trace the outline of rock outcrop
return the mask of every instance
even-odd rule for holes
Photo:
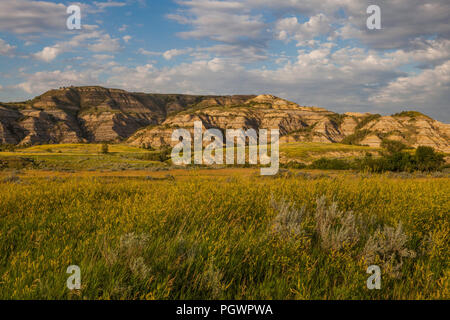
[[[140,130],[128,139],[129,143],[136,146],[150,146],[158,148],[164,145],[173,145],[178,142],[171,141],[172,132],[177,128],[192,129],[194,121],[202,121],[205,129],[213,128],[226,129],[264,129],[279,128],[281,136],[280,143],[295,142],[347,143],[379,147],[384,138],[400,141],[411,147],[416,147],[420,145],[431,146],[440,151],[450,153],[450,125],[439,122],[417,112],[409,113],[402,113],[391,116],[355,113],[337,114],[321,108],[311,107],[303,107],[291,102],[269,95],[262,95],[251,99],[240,105],[222,107],[215,105],[199,109],[189,109],[169,117],[159,125]]]
[[[31,100],[19,103],[0,103],[0,144],[35,144],[58,143],[99,142],[117,142],[128,138],[141,128],[162,123],[169,114],[175,114],[194,106],[199,107],[210,104],[224,106],[245,102],[255,96],[232,96],[226,97],[159,94],[132,93],[122,90],[93,87],[68,87],[49,91]]]
[[[123,90],[92,87],[69,87],[49,91],[29,101],[18,103],[0,103],[0,143],[13,144],[30,144],[127,141],[131,145],[157,147],[176,144],[171,141],[172,131],[177,128],[192,129],[194,121],[202,121],[205,128],[232,129],[264,129],[279,128],[282,142],[299,142],[346,143],[378,147],[384,139],[398,140],[414,148],[420,145],[430,146],[442,152],[450,153],[450,125],[439,122],[417,112],[404,112],[390,116],[375,115],[368,113],[352,113],[338,114],[321,108],[300,106],[295,103],[270,95],[201,96],[189,95],[131,93]]]

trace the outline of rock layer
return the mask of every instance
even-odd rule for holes
[[[304,107],[292,102],[270,95],[201,96],[189,95],[131,93],[123,90],[92,87],[69,87],[49,91],[29,101],[18,103],[0,103],[0,143],[13,144],[31,144],[128,141],[132,145],[158,147],[176,144],[171,141],[172,132],[177,128],[192,129],[194,121],[202,121],[205,128],[232,129],[264,129],[279,128],[282,142],[297,142],[301,141],[331,143],[341,142],[379,147],[383,139],[397,140],[413,147],[421,145],[431,146],[440,151],[450,153],[450,125],[439,122],[417,112],[404,112],[390,116],[384,116],[349,112],[344,114],[339,114],[316,107]]]

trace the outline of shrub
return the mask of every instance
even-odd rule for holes
[[[102,252],[103,257],[109,266],[114,266],[119,265],[122,267],[127,268],[133,276],[141,279],[145,279],[149,276],[150,268],[145,263],[144,256],[150,237],[145,234],[140,234],[130,233],[122,236],[121,235],[119,244],[117,248],[112,248],[104,245]]]
[[[18,148],[15,145],[11,144],[0,144],[0,152],[13,152]]]
[[[317,199],[317,208],[315,214],[316,226],[316,230],[321,242],[321,246],[325,249],[339,250],[343,248],[347,245],[352,246],[359,242],[360,234],[358,230],[356,218],[352,212],[339,211],[336,202],[334,202],[328,207],[326,203],[326,197],[323,196]]]
[[[445,163],[444,155],[435,152],[435,150],[431,147],[419,146],[416,151],[415,155],[415,159],[417,163],[417,169],[420,171],[436,171],[440,169]]]
[[[406,246],[408,239],[407,235],[403,231],[402,224],[400,223],[397,228],[386,226],[383,229],[379,228],[374,234],[370,236],[364,247],[363,254],[364,259],[370,264],[382,263],[382,270],[393,277],[399,277],[404,258],[414,258],[417,254],[413,251],[408,249]]]
[[[7,157],[5,158],[1,158],[0,161],[0,170],[7,169],[14,169],[18,170],[26,168],[34,167],[36,162],[32,159],[26,158],[13,158]]]
[[[170,159],[171,159],[171,149],[166,147],[167,148],[163,148],[156,152],[149,153],[143,154],[144,155],[137,157],[143,160],[152,161],[164,162]]]
[[[274,219],[272,224],[273,228],[273,231],[283,236],[297,235],[301,235],[305,233],[305,231],[302,225],[305,219],[306,215],[306,210],[304,206],[299,209],[295,209],[293,204],[284,200],[278,202],[272,199],[271,204],[274,209],[279,213],[277,215]]]
[[[344,138],[341,143],[344,144],[354,145],[358,145],[365,137],[371,133],[371,131],[366,129],[362,130],[356,130],[355,133]]]
[[[345,160],[335,159],[320,158],[312,163],[312,164],[308,167],[312,169],[333,170],[348,170],[352,168],[351,164]]]
[[[303,169],[307,167],[307,165],[303,163],[296,161],[290,161],[290,162],[283,164],[280,165],[284,168],[293,169]]]
[[[19,175],[18,177],[14,172],[7,176],[8,177],[3,178],[2,182],[7,183],[19,183],[20,181]]]
[[[414,118],[422,116],[428,118],[430,118],[429,117],[419,112],[415,111],[402,111],[402,112],[391,115],[394,117],[409,117],[414,119]]]
[[[101,153],[106,154],[110,153],[109,152],[109,147],[107,143],[103,143],[101,149]]]
[[[327,117],[337,125],[340,126],[344,121],[346,117],[346,115],[342,114],[331,114]]]
[[[362,129],[363,127],[372,121],[376,120],[382,117],[381,116],[380,114],[373,114],[365,117],[358,123],[355,129],[358,130]]]
[[[407,146],[401,142],[399,141],[384,139],[382,142],[381,147],[385,149],[386,149],[387,152],[391,154],[402,152]]]
[[[356,161],[356,167],[364,171],[379,173],[388,171],[399,172],[428,171],[428,172],[441,170],[444,164],[445,164],[444,155],[435,152],[433,148],[420,146],[416,151],[415,156],[405,152],[396,152],[385,155],[379,158],[375,158],[366,155],[365,157]],[[400,144],[392,147],[392,151],[396,148],[401,148]]]

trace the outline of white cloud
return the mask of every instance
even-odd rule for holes
[[[171,14],[167,17],[178,22],[178,23],[190,26],[191,30],[180,32],[177,35],[186,39],[205,39],[218,42],[217,46],[232,46],[234,49],[234,56],[241,54],[240,59],[244,59],[249,56],[244,53],[249,49],[254,52],[257,51],[265,53],[270,36],[267,25],[262,14],[252,15],[248,7],[247,1],[218,1],[196,0],[178,2],[184,7],[176,14]]]
[[[14,52],[15,52],[16,46],[11,45],[7,43],[2,39],[0,37],[0,55],[9,56],[13,56]]]
[[[193,51],[193,49],[191,48],[187,48],[185,49],[173,49],[166,51],[163,53],[163,57],[167,60],[170,60],[175,57],[181,55],[187,54]]]
[[[450,61],[446,61],[445,63],[432,69],[426,70],[419,74],[406,77],[400,77],[391,82],[377,93],[370,97],[369,101],[388,108],[392,105],[397,105],[401,104],[425,110],[429,107],[431,101],[440,101],[448,112],[448,101],[450,101]]]
[[[90,51],[98,53],[99,52],[116,52],[121,49],[119,39],[110,37],[110,35],[97,30],[97,26],[91,25],[85,25],[81,32],[72,37],[70,40],[57,43],[54,45],[45,47],[40,51],[32,55],[36,59],[47,62],[50,62],[57,58],[57,56],[65,52],[72,52],[86,48]]]
[[[67,70],[63,71],[59,70],[44,72],[38,72],[34,74],[28,76],[27,80],[15,86],[20,89],[21,89],[30,94],[39,94],[48,90],[52,88],[57,88],[63,86],[77,85],[96,84],[98,83],[98,73],[90,71],[80,72],[73,70]]]
[[[243,0],[246,10],[256,10],[269,9],[277,16],[306,16],[311,17],[320,14],[326,15],[337,29],[336,32],[349,39],[356,38],[372,48],[381,50],[386,49],[406,49],[413,45],[417,38],[425,39],[436,36],[441,39],[450,39],[450,2],[446,0],[407,0],[385,1],[357,0],[276,0]],[[377,4],[381,7],[382,30],[373,31],[366,28],[366,21],[368,16],[366,12],[367,6]]]
[[[54,60],[61,52],[61,49],[57,47],[45,47],[42,51],[38,52],[33,55],[36,59],[46,62],[50,62]]]
[[[125,42],[126,43],[127,43],[133,38],[129,35],[125,35],[127,36],[123,36],[122,38]]]
[[[144,55],[153,56],[162,55],[162,53],[160,52],[148,51],[142,48],[141,47],[138,51],[138,53]]]
[[[52,2],[44,1],[15,0],[13,1],[0,1],[0,31],[6,31],[18,34],[36,33],[43,32],[61,32],[66,30],[66,21],[67,17],[66,12],[66,6],[62,4],[57,4]]]
[[[293,39],[297,41],[298,45],[302,45],[307,44],[308,41],[322,35],[328,35],[332,30],[328,17],[323,14],[319,14],[312,17],[304,23],[299,23],[297,17],[286,18],[279,20],[276,24],[275,29],[278,33],[278,40],[289,41]]]
[[[119,50],[120,46],[119,39],[111,38],[111,36],[107,34],[101,34],[95,41],[95,43],[91,44],[88,45],[88,49],[91,51],[96,52],[115,52]]]
[[[114,56],[113,55],[101,54],[96,54],[92,56],[94,57],[93,58],[97,60],[109,60],[114,59]]]
[[[124,2],[116,2],[114,1],[100,2],[95,1],[93,2],[95,6],[102,10],[107,8],[114,7],[122,7],[128,5]]]

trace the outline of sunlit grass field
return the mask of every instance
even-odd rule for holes
[[[449,282],[450,178],[426,176],[367,175],[348,172],[339,173],[294,171],[274,177],[261,177],[257,169],[236,169],[206,170],[191,169],[160,172],[132,171],[102,173],[82,171],[74,173],[32,170],[17,172],[13,180],[6,171],[0,174],[0,299],[450,299]],[[369,275],[365,271],[371,263],[382,267],[381,290],[369,290],[365,284]],[[70,291],[66,286],[68,265],[78,265],[81,269],[81,290]]]
[[[20,149],[13,152],[0,152],[0,159],[23,158],[34,160],[34,166],[40,169],[55,170],[103,170],[146,169],[162,164],[158,162],[145,160],[142,157],[156,152],[123,144],[112,144],[108,145],[108,154],[102,154],[102,144],[56,144],[54,145],[41,145]]]
[[[364,146],[348,145],[336,143],[324,143],[302,142],[297,143],[288,143],[280,145],[280,152],[290,159],[296,159],[305,161],[309,161],[328,154],[334,154],[337,158],[341,157],[345,158],[356,156],[354,155],[363,156],[367,152],[376,153],[380,151],[380,148]]]
[[[167,166],[167,163],[145,160],[146,156],[157,153],[158,151],[152,151],[123,144],[110,144],[108,147],[108,154],[101,153],[102,148],[102,144],[55,144],[53,145],[40,145],[18,149],[13,152],[0,152],[0,159],[11,159],[15,158],[24,159],[29,159],[34,161],[34,167],[43,170],[69,171],[90,170],[96,171],[101,170],[145,170],[157,166],[162,167]],[[288,143],[280,145],[280,149],[281,163],[286,163],[290,161],[295,161],[305,163],[309,163],[322,157],[328,157],[344,159],[351,159],[364,156],[366,152],[370,152],[376,155],[380,149],[370,147],[323,143]],[[224,156],[226,153],[226,149],[222,150]],[[248,147],[246,151],[248,155]]]

